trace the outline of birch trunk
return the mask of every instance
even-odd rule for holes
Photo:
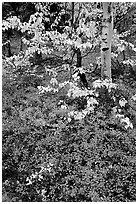
[[[111,44],[113,32],[113,22],[112,7],[112,3],[110,2],[103,2],[103,24],[102,31],[101,48],[101,78],[104,79],[106,78],[107,79],[111,80]]]
[[[34,38],[39,42],[40,41],[39,30],[37,27],[41,22],[41,18],[39,17],[38,16],[36,22],[35,37]],[[40,51],[39,54],[36,50],[35,52],[35,57],[34,55],[35,59],[35,63],[36,65],[41,63],[42,61],[42,54]],[[38,14],[41,10],[41,6],[38,2],[38,4],[36,4],[35,9],[37,13],[38,11]],[[41,49],[41,45],[39,43],[38,48]]]

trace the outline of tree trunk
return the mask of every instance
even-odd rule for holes
[[[35,57],[34,55],[35,59],[35,63],[36,65],[41,63],[42,61],[42,53],[40,52],[39,54],[36,50],[35,52]],[[38,4],[36,4],[35,8],[36,12],[40,12],[41,10],[39,2]],[[36,28],[35,33],[35,37],[39,42],[39,37],[38,28]],[[39,43],[38,47],[41,48],[40,44]]]
[[[7,46],[7,53],[8,57],[11,57],[12,56],[11,49],[10,40],[10,36],[11,34],[9,30],[7,32],[7,37],[8,41]]]
[[[71,5],[72,5],[71,12],[72,13],[71,20],[71,26],[73,31],[74,25],[74,2],[72,2]],[[70,82],[72,79],[72,67],[70,65]],[[74,57],[75,52],[73,55]],[[73,59],[73,58],[72,57],[72,59]]]
[[[72,2],[72,12],[71,25],[73,29],[74,26],[74,2]]]
[[[67,3],[66,1],[65,4],[65,8],[64,6],[65,13],[66,15]]]
[[[101,78],[104,79],[106,78],[107,79],[111,80],[111,43],[113,32],[113,22],[112,7],[112,3],[110,2],[103,2],[103,20],[102,31],[101,48]]]
[[[81,67],[82,63],[82,58],[80,49],[78,47],[77,52],[77,62],[76,67]]]
[[[20,51],[23,51],[23,44],[22,35],[20,38]]]
[[[35,59],[35,63],[36,65],[41,64],[42,60],[42,53],[40,52],[39,54],[36,50],[35,52],[35,57],[34,55]],[[41,48],[40,44],[39,43],[39,48]]]

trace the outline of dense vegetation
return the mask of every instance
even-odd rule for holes
[[[41,201],[57,202],[62,201],[73,202],[128,202],[136,201],[136,95],[136,48],[136,3],[115,2],[113,6],[114,10],[113,19],[114,31],[112,39],[111,56],[111,64],[112,80],[102,79],[101,74],[100,52],[103,9],[103,3],[76,3],[67,2],[63,3],[49,2],[38,3],[24,2],[4,2],[2,6],[2,28],[3,54],[2,58],[3,66],[2,87],[3,91],[2,98],[3,102],[2,111],[3,122],[2,157],[3,201],[10,202],[37,202]]]

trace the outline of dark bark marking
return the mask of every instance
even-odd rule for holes
[[[112,21],[112,16],[110,16],[107,20],[107,22],[111,23]]]
[[[102,48],[102,52],[103,50],[104,52],[110,49],[108,48]]]
[[[111,13],[111,2],[108,7],[108,13]]]

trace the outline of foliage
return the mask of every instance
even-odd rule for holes
[[[9,57],[3,55],[3,105],[2,109],[3,113],[3,147],[2,151],[3,155],[2,169],[3,177],[3,201],[19,202],[57,202],[61,201],[70,202],[99,202],[103,201],[110,202],[131,202],[136,200],[136,164],[135,160],[136,156],[135,143],[136,116],[135,73],[135,41],[129,42],[128,35],[132,34],[133,28],[129,34],[129,28],[114,33],[112,48],[112,64],[113,82],[99,79],[100,57],[96,52],[99,52],[101,28],[102,5],[98,3],[75,3],[74,24],[72,24],[72,3],[54,3],[50,2],[36,3],[3,3],[3,33],[16,30],[21,33],[23,43],[26,45],[25,49],[17,54]],[[94,68],[94,62],[88,62],[84,66],[77,68],[75,67],[76,60],[74,56],[79,48],[82,55],[87,57],[88,53],[96,53],[98,66],[96,71],[93,69],[89,71],[90,67]],[[117,9],[115,19],[117,29],[119,29],[117,20],[122,11],[127,12],[127,7],[131,8],[135,11],[135,4],[120,3],[116,3]],[[87,76],[89,85],[86,89],[77,74],[76,69]],[[25,14],[18,12],[23,10],[23,8],[27,8]],[[125,51],[125,59],[120,57]],[[7,8],[9,12],[7,16],[5,11]],[[39,60],[35,60],[37,55]]]
[[[38,90],[32,87],[33,86],[19,89],[16,85],[7,83],[12,89],[10,92],[7,84],[3,84],[4,97],[3,106],[3,185],[8,193],[10,188],[10,195],[12,201],[65,201],[130,201],[135,200],[135,152],[134,148],[135,142],[135,130],[126,130],[125,126],[125,122],[123,127],[117,119],[113,115],[109,116],[115,101],[108,99],[114,94],[118,99],[122,97],[127,97],[126,93],[122,90],[108,93],[106,88],[98,88],[99,95],[97,98],[99,105],[94,111],[86,116],[84,120],[70,121],[64,119],[67,115],[66,110],[62,104],[62,93],[50,95],[46,93],[42,96],[38,94]],[[129,113],[129,107],[121,107],[118,100],[117,108],[122,110],[123,114]],[[77,109],[83,109],[84,103],[80,104],[81,99],[75,100]],[[73,101],[66,98],[66,103],[74,105]],[[134,125],[135,115],[130,111],[133,118]],[[105,93],[107,99],[105,102]]]

